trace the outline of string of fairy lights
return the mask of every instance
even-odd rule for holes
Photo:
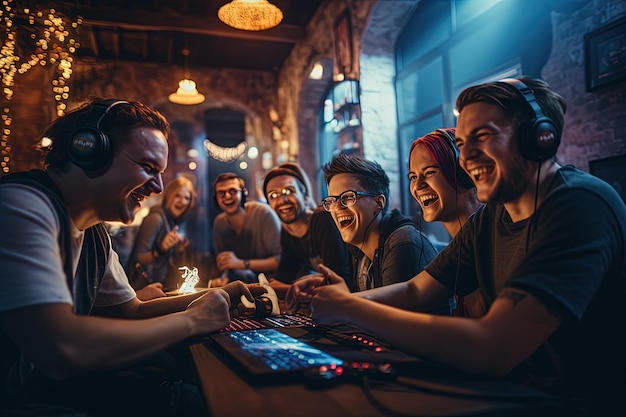
[[[2,121],[0,140],[0,174],[9,173],[12,154],[10,139],[12,118],[10,114],[10,102],[13,96],[15,85],[15,78],[38,65],[43,66],[52,65],[57,76],[52,79],[52,91],[56,104],[56,111],[58,116],[62,116],[65,111],[70,89],[68,83],[72,73],[73,56],[80,45],[77,39],[77,30],[82,21],[80,15],[71,21],[52,8],[44,9],[36,9],[29,7],[13,7],[14,0],[1,0],[0,19],[4,28],[4,33],[0,34],[2,38],[2,45],[0,49],[0,73],[2,80],[2,93],[5,100],[0,117]],[[18,44],[18,27],[26,23],[33,44],[30,52],[22,51]]]

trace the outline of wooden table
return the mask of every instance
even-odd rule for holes
[[[508,416],[533,416],[540,410],[542,417],[547,416],[546,412],[554,408],[553,403],[543,401],[539,407],[528,396],[542,396],[540,392],[500,381],[472,379],[453,375],[436,376],[436,368],[426,368],[412,376],[400,376],[395,383],[380,385],[372,383],[371,393],[378,403],[383,404],[387,409],[377,407],[366,394],[361,381],[355,378],[333,386],[312,388],[304,382],[260,385],[253,385],[247,382],[243,374],[236,372],[222,352],[210,342],[205,343],[201,340],[188,344],[210,417],[238,416],[271,417],[379,417],[392,415],[403,416],[497,415]],[[421,389],[409,389],[402,385],[421,386]],[[467,392],[472,396],[460,396]]]

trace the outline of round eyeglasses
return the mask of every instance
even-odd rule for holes
[[[219,198],[223,198],[228,194],[232,197],[233,197],[239,192],[243,190],[239,189],[231,188],[232,189],[224,190],[220,190],[216,192],[216,194]]]
[[[375,197],[380,194],[376,194],[351,190],[347,190],[338,196],[329,196],[323,199],[322,200],[322,206],[326,211],[330,211],[337,208],[337,204],[340,203],[344,207],[351,207],[356,203],[359,196]]]
[[[283,196],[288,196],[296,193],[296,191],[295,187],[288,186],[288,187],[283,188],[280,190],[272,191],[268,193],[268,197],[270,201],[274,201]]]

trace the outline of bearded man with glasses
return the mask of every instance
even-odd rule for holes
[[[269,204],[279,217],[282,223],[281,240],[282,256],[276,275],[270,280],[270,284],[282,299],[293,282],[300,278],[313,274],[318,275],[317,266],[322,263],[347,276],[351,275],[351,263],[349,253],[329,213],[314,204],[310,196],[311,188],[310,181],[299,165],[288,161],[268,171],[264,179],[263,190]]]

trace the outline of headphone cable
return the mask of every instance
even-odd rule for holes
[[[528,253],[532,230],[534,218],[535,214],[537,210],[538,204],[539,186],[540,180],[541,162],[538,162],[537,171],[535,190],[534,203],[534,209],[529,219],[525,248],[525,252]]]

